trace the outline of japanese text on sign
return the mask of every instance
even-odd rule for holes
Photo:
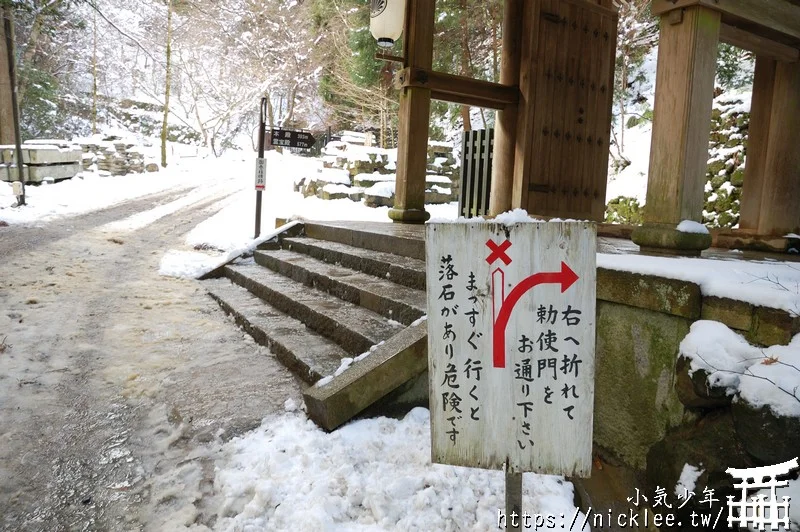
[[[262,191],[265,189],[266,173],[266,160],[263,158],[257,158],[256,161],[255,186],[256,191]]]
[[[596,229],[588,222],[553,222],[504,225],[497,223],[456,223],[428,224],[426,233],[430,394],[433,461],[447,464],[500,469],[507,461],[512,472],[527,471],[587,477],[591,467],[592,413],[594,390],[595,272]]]

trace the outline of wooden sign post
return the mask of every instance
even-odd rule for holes
[[[499,223],[478,221],[461,223],[431,223],[426,226],[429,380],[433,463],[506,470],[507,478],[526,472],[586,477],[591,473],[596,286],[596,226],[590,222]]]

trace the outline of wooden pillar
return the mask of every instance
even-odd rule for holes
[[[678,232],[675,227],[683,220],[701,221],[704,195],[716,62],[721,21],[721,13],[702,6],[694,6],[667,12],[661,18],[653,128],[645,219],[645,224],[635,230],[632,236],[633,241],[646,249],[687,254],[697,254],[711,244],[711,235]]]
[[[750,120],[748,132],[747,159],[740,209],[739,228],[758,232],[763,188],[765,179],[765,168],[767,149],[769,139],[775,76],[777,62],[773,59],[759,55],[756,60],[756,64],[752,96]]]
[[[532,149],[534,134],[534,112],[537,94],[537,88],[536,65],[534,61],[539,58],[539,25],[542,8],[542,0],[526,0],[524,4],[522,15],[522,24],[520,40],[520,61],[519,84],[520,96],[517,108],[518,113],[515,141],[514,173],[511,198],[512,208],[519,207],[528,209],[528,177],[531,171],[534,154]],[[541,152],[536,155],[541,157]]]
[[[407,223],[423,223],[431,216],[424,210],[425,196],[425,181],[427,170],[427,153],[430,113],[431,89],[419,87],[406,87],[401,91],[400,100],[397,171],[394,208],[389,210],[389,217],[396,222]],[[404,67],[421,68],[428,71],[432,69],[434,17],[435,9],[433,0],[408,0],[404,36]]]
[[[515,104],[497,112],[495,130],[491,189],[490,198],[490,215],[495,216],[512,208],[512,191],[513,185],[517,119],[519,106]],[[521,47],[521,35],[523,8],[523,0],[505,0],[504,7],[500,84],[514,86],[519,84]]]
[[[800,231],[800,145],[798,139],[800,135],[800,63],[792,63],[778,62],[775,67],[774,88],[769,125],[769,133],[765,157],[758,234],[781,235]]]

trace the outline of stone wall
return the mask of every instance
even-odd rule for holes
[[[296,189],[307,197],[314,195],[323,199],[339,199],[348,198],[354,201],[363,201],[369,207],[394,206],[394,186],[396,166],[389,150],[362,146],[336,141],[328,144],[324,149],[323,166],[316,175],[305,176],[295,184]],[[457,161],[453,157],[453,147],[446,143],[432,142],[428,148],[428,155],[425,200],[427,204],[449,203],[458,199],[459,177]]]
[[[705,202],[702,221],[711,227],[734,227],[739,223],[740,202],[744,177],[745,159],[750,116],[743,98],[729,97],[719,97],[714,103],[712,114],[712,128],[709,143],[709,158],[707,170],[707,182],[705,188]]]
[[[715,490],[720,503],[712,508],[714,515],[726,503],[725,494],[733,495],[732,478],[724,472],[726,468],[773,464],[793,458],[800,447],[800,419],[778,418],[767,409],[754,409],[706,386],[703,375],[688,376],[688,362],[679,356],[679,346],[695,320],[702,319],[719,321],[742,335],[752,344],[761,346],[784,345],[800,330],[800,318],[778,310],[718,297],[705,297],[694,283],[598,268],[598,288],[594,441],[608,458],[628,466],[639,472],[647,493],[652,494],[659,487],[665,488],[674,502],[674,489],[685,464],[702,464],[703,472],[697,482],[700,492],[705,485]],[[681,509],[677,519],[688,524],[691,511],[709,513],[708,504],[701,509],[698,498]],[[697,530],[684,525],[683,530]]]

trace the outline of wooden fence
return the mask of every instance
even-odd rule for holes
[[[469,218],[489,214],[489,196],[491,188],[491,181],[493,150],[494,133],[493,129],[467,131],[462,134],[462,145],[461,184],[459,199],[459,216]]]

